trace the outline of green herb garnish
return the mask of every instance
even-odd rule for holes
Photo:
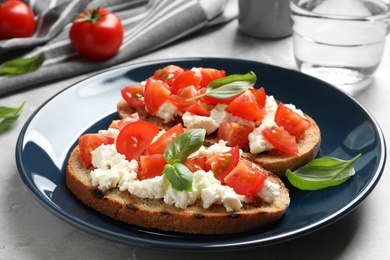
[[[187,158],[190,154],[198,150],[203,144],[206,133],[205,129],[193,129],[184,132],[176,137],[166,148],[164,152],[164,158],[167,163],[164,168],[163,173],[174,189],[180,191],[192,191],[192,182],[193,174],[186,166],[182,164]]]
[[[293,186],[298,188],[302,190],[317,190],[329,187],[338,185],[344,182],[354,175],[355,171],[353,167],[353,163],[362,155],[358,154],[357,156],[349,160],[343,160],[335,158],[328,157],[318,158],[309,163],[293,172],[290,170],[286,170],[286,176],[289,181]]]
[[[221,99],[229,98],[237,95],[245,91],[251,87],[253,87],[256,82],[257,78],[254,72],[250,71],[252,72],[245,74],[235,74],[231,75],[212,81],[207,87],[205,93],[191,98],[187,99],[188,101],[200,98],[206,96]]]
[[[27,73],[32,72],[39,68],[43,63],[45,59],[45,57],[44,53],[41,53],[36,57],[20,59],[15,59],[4,63],[0,65],[0,76],[13,76]]]
[[[6,132],[17,119],[19,116],[25,103],[24,101],[23,104],[19,107],[15,107],[17,108],[10,107],[0,106],[0,134],[2,134]]]

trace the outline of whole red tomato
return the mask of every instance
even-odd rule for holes
[[[0,1],[0,40],[25,37],[30,37],[33,33],[36,25],[33,12],[29,6],[23,2],[18,0],[9,0],[7,1]]]
[[[124,35],[124,32],[122,24],[119,18],[114,14],[102,8],[98,8],[85,11],[78,15],[71,27],[69,36],[73,47],[81,56],[91,60],[105,60],[110,58],[117,53],[122,43]]]

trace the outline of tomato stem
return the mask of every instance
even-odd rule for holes
[[[82,22],[92,22],[90,23],[95,24],[98,20],[108,14],[99,14],[99,11],[100,7],[97,8],[95,8],[88,10],[85,11],[80,14],[78,19],[75,20],[75,23]]]

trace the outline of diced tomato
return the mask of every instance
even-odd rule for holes
[[[195,104],[196,102],[196,100],[192,100],[188,101],[187,98],[184,98],[178,95],[172,94],[168,97],[168,101],[176,107],[178,108],[181,113],[185,113],[187,110],[187,108]]]
[[[219,153],[214,155],[208,159],[207,158],[206,164],[206,168],[214,173],[215,178],[221,181],[221,183],[224,183],[224,178],[232,171],[234,167],[236,167],[239,161],[240,155],[238,146],[236,146],[231,148],[230,152],[224,153]]]
[[[78,143],[79,145],[80,153],[83,163],[88,166],[91,165],[92,161],[92,157],[91,152],[93,151],[101,145],[104,144],[106,145],[115,143],[114,142],[114,138],[101,134],[93,133],[95,134],[85,134],[79,137]]]
[[[139,121],[139,117],[138,113],[133,113],[125,118],[118,120],[113,120],[109,126],[109,128],[114,128],[120,130],[121,130],[127,125],[130,123],[137,121]]]
[[[186,109],[187,112],[191,112],[193,114],[201,116],[210,116],[210,112],[207,106],[208,105],[204,103],[199,100],[196,100],[195,103],[188,107]]]
[[[155,177],[161,175],[164,169],[164,167],[167,163],[164,158],[163,154],[154,154],[152,155],[142,155],[140,156],[139,165],[139,170],[137,175],[139,180],[143,180]]]
[[[250,89],[251,92],[255,95],[257,104],[262,108],[265,107],[266,99],[266,93],[264,88],[262,87],[258,89]]]
[[[144,98],[145,106],[149,114],[153,115],[157,112],[159,108],[168,98],[168,97],[171,93],[168,89],[168,85],[157,80],[150,78],[146,80],[146,82],[144,90]]]
[[[259,107],[259,106],[256,101],[256,97],[253,95],[251,91],[247,90],[232,101],[225,109],[228,112],[234,115],[250,121],[254,121],[263,119],[265,113],[263,109]]]
[[[197,95],[198,95],[198,91],[194,85],[191,85],[183,88],[181,88],[177,91],[177,95],[183,98],[188,99],[186,98],[191,98]]]
[[[267,177],[266,173],[263,172],[259,167],[252,163],[247,161],[241,160],[235,168],[226,176],[224,180],[226,184],[234,189],[237,194],[246,195],[244,196],[250,197],[258,193],[262,188]]]
[[[187,70],[178,75],[173,82],[170,89],[173,94],[177,94],[180,88],[181,89],[190,86],[194,86],[197,88],[199,85],[202,79],[202,75],[198,72],[190,70]]]
[[[143,121],[137,121],[129,124],[124,127],[120,132],[117,138],[116,145],[117,152],[125,155],[127,160],[138,159],[141,154],[145,151],[159,131],[158,127],[150,123]]]
[[[225,122],[221,124],[220,123],[217,136],[218,140],[223,140],[227,141],[227,145],[230,146],[234,146],[238,145],[239,147],[240,148],[246,148],[249,142],[248,136],[254,129],[253,127],[244,125],[240,125],[236,123],[232,122]]]
[[[265,139],[273,146],[277,149],[286,153],[298,154],[299,153],[297,145],[295,136],[290,135],[287,131],[282,128],[284,127],[278,127],[276,128],[270,129],[268,128],[263,130],[262,133]]]
[[[193,100],[189,101],[186,99],[196,96],[198,92],[195,86],[191,85],[180,89],[177,92],[177,94],[171,94],[168,98],[169,101],[178,108],[181,113],[185,113],[187,108],[195,104],[196,104],[196,100]]]
[[[307,119],[303,118],[298,114],[294,111],[285,106],[284,104],[280,103],[278,106],[275,116],[275,121],[278,126],[281,126],[288,132],[292,135],[296,137],[298,137],[302,135],[311,125],[309,121]]]
[[[142,85],[137,85],[135,86],[127,86],[122,89],[121,90],[121,94],[122,96],[130,106],[135,107],[139,107],[144,106],[144,93],[143,95],[144,90],[144,86]]]
[[[191,97],[193,96],[189,96],[194,93],[180,93],[181,91],[180,90],[185,90],[192,89],[195,87],[191,86],[178,90],[178,95],[172,94],[168,97],[168,101],[178,108],[181,113],[190,112],[196,115],[205,116],[209,116],[210,112],[208,108],[208,105],[198,99],[194,100],[186,100]]]
[[[200,68],[200,70],[202,77],[200,84],[201,87],[207,87],[211,81],[212,82],[214,80],[225,77],[226,76],[226,72],[223,70],[219,70],[211,68]]]
[[[191,172],[195,172],[199,170],[207,170],[206,161],[207,161],[207,157],[205,156],[198,156],[194,157],[191,157],[186,159],[183,163]]]
[[[147,149],[148,153],[151,154],[163,154],[168,144],[178,135],[184,132],[184,129],[181,123],[179,123],[173,127],[168,130],[152,143],[151,143]]]
[[[156,70],[153,76],[154,79],[159,80],[171,86],[175,78],[184,71],[184,69],[178,66],[174,65],[169,65],[161,69]]]

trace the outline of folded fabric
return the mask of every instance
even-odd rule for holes
[[[18,38],[0,41],[0,63],[16,58],[27,58],[38,56],[41,52],[45,53],[46,58],[42,66],[33,72],[15,76],[6,76],[0,77],[0,96],[29,87],[52,81],[59,80],[110,67],[125,62],[166,45],[192,33],[216,24],[225,23],[237,17],[237,3],[233,0],[130,0],[126,1],[120,0],[110,0],[106,1],[100,0],[27,0],[36,15],[37,24],[35,32],[31,38]],[[76,15],[84,10],[98,7],[105,8],[115,13],[121,20],[125,31],[124,40],[117,55],[105,61],[96,62],[84,59],[75,52],[71,46],[69,38],[69,30]],[[25,53],[24,55],[16,57],[15,54]]]

